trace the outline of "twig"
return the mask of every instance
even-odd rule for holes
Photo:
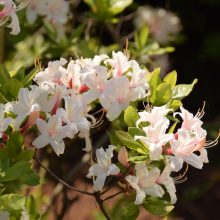
[[[103,205],[103,201],[100,197],[100,192],[94,192],[94,197],[95,197],[98,204],[102,212],[106,218],[107,220],[111,220],[106,211]]]
[[[123,190],[121,191],[120,191],[112,195],[107,197],[102,200],[103,202],[112,198],[120,194],[126,192]]]
[[[92,196],[94,196],[94,193],[88,192],[77,188],[70,185],[61,179],[54,173],[48,168],[44,166],[36,155],[35,154],[35,159],[39,164],[39,165],[43,168],[53,177],[58,181],[64,185],[68,188],[78,192],[84,194]]]

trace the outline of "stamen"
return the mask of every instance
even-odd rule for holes
[[[205,108],[206,102],[204,100],[203,105],[201,109],[198,109],[198,111],[195,116],[196,118],[200,119],[204,116],[205,112],[204,110]]]
[[[17,6],[16,7],[16,11],[21,10],[27,6],[28,4],[28,0],[22,0],[20,4]]]
[[[187,181],[187,177],[183,178],[185,179],[175,181],[174,179],[174,182],[175,184],[179,184],[184,182]]]
[[[105,111],[102,107],[102,109],[92,114],[94,115],[100,113],[98,112],[102,112],[102,114],[99,120],[95,121],[96,122],[92,124],[91,128],[95,128],[99,126],[105,121],[103,119]]]
[[[218,144],[218,140],[220,136],[220,132],[219,132],[215,140],[211,141],[213,140],[206,141],[205,146],[205,148],[210,148],[217,145]]]
[[[181,179],[185,176],[188,170],[188,166],[189,168],[188,164],[186,164],[186,168],[184,172],[182,172],[184,173],[179,175],[179,176],[173,178],[175,182],[176,181],[182,181]],[[186,176],[183,180],[185,181],[183,182],[187,181],[185,180],[184,179],[187,179]]]

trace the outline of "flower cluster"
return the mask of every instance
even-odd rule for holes
[[[184,162],[200,170],[208,160],[206,147],[215,145],[218,141],[206,142],[206,132],[202,127],[201,119],[204,114],[203,108],[194,115],[181,106],[181,101],[177,99],[188,95],[196,81],[189,85],[185,84],[176,86],[176,72],[171,72],[162,81],[158,70],[149,73],[145,68],[141,68],[135,60],[131,60],[127,55],[120,51],[112,53],[112,57],[102,54],[93,58],[79,59],[67,61],[63,58],[48,63],[48,67],[36,73],[34,79],[35,85],[20,89],[17,100],[0,105],[0,136],[4,142],[7,138],[8,128],[18,130],[23,134],[29,129],[33,127],[37,128],[39,135],[32,143],[37,149],[50,145],[57,155],[63,154],[65,149],[65,138],[72,139],[76,136],[85,139],[86,146],[84,150],[92,153],[92,144],[90,138],[90,129],[99,125],[100,121],[95,118],[92,112],[101,106],[101,110],[106,113],[106,117],[109,121],[120,120],[124,117],[124,122],[127,126],[126,131],[113,129],[114,140],[105,151],[103,148],[96,149],[96,159],[89,169],[88,177],[93,179],[95,193],[102,192],[108,177],[115,176],[116,181],[123,190],[129,194],[136,190],[136,198],[134,202],[137,205],[144,204],[150,197],[164,199],[169,195],[170,201],[173,205],[177,201],[175,183],[184,181],[184,175],[174,175],[183,168]],[[114,150],[119,156],[114,158]],[[174,100],[177,106],[171,106]],[[136,111],[138,105],[142,111]],[[144,109],[139,105],[143,102]],[[180,111],[173,111],[180,108]]]
[[[203,112],[198,112],[195,116],[182,107],[180,108],[181,112],[174,113],[171,109],[167,109],[165,105],[160,107],[154,107],[138,113],[139,118],[136,122],[136,129],[142,131],[142,135],[134,135],[134,140],[138,140],[146,151],[149,158],[142,161],[140,155],[140,161],[131,163],[132,157],[129,158],[130,153],[124,147],[119,151],[118,158],[119,163],[127,168],[130,174],[123,177],[129,183],[131,187],[136,190],[136,197],[135,204],[138,205],[143,203],[146,196],[161,197],[165,194],[165,188],[170,197],[171,204],[177,201],[175,183],[182,180],[178,178],[172,177],[171,174],[183,168],[183,161],[196,168],[201,169],[204,163],[208,163],[207,152],[205,146],[212,145],[216,145],[215,141],[211,143],[206,142],[206,131],[201,126],[203,122],[199,119],[203,116]],[[88,177],[97,177],[94,180],[94,189],[101,191],[107,176],[119,174],[119,169],[115,164],[111,164],[110,160],[113,156],[112,150],[117,147],[110,146],[105,153],[102,148],[96,151],[97,163],[92,166],[89,171]],[[180,116],[182,120],[181,127],[174,133],[172,133],[169,128],[171,123],[167,116],[173,114],[173,117]],[[162,169],[154,165],[154,161],[160,161],[162,164]],[[119,179],[120,182],[125,180]]]
[[[71,60],[67,65],[67,60],[62,59],[55,61],[49,63],[47,68],[37,73],[34,80],[37,84],[29,87],[20,89],[17,101],[10,102],[3,106],[6,112],[14,115],[14,122],[13,127],[20,130],[21,132],[25,132],[34,125],[36,125],[41,135],[32,144],[37,148],[42,148],[49,144],[52,146],[57,155],[62,154],[65,146],[63,139],[68,138],[74,138],[75,135],[85,139],[86,143],[85,151],[91,151],[90,128],[96,126],[97,122],[93,115],[89,114],[91,108],[90,104],[95,101],[98,100],[107,113],[106,116],[111,121],[119,117],[121,113],[132,101],[143,98],[147,95],[148,85],[146,78],[147,72],[139,67],[136,61],[130,60],[121,52],[113,52],[112,59],[105,55],[96,56],[92,59],[83,59]],[[2,122],[1,131],[4,132],[10,123],[2,116]]]
[[[16,13],[18,11],[26,7],[27,1],[25,0],[16,1],[10,0],[0,0],[0,26],[4,25],[9,19],[10,21],[10,23],[7,27],[11,29],[12,29],[11,34],[16,35],[20,32],[20,27],[18,17]],[[1,11],[1,7],[3,7],[3,8]]]

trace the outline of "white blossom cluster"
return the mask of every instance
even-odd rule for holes
[[[143,98],[147,95],[148,84],[145,78],[147,73],[146,71],[140,68],[136,61],[130,60],[121,52],[113,52],[112,59],[105,55],[96,56],[92,59],[82,59],[72,60],[68,63],[64,58],[49,63],[47,68],[37,73],[34,80],[37,84],[29,87],[20,89],[17,101],[10,102],[1,107],[1,133],[5,131],[10,123],[10,119],[4,117],[4,112],[14,114],[13,127],[18,130],[24,132],[31,127],[36,124],[41,135],[32,143],[38,149],[50,144],[58,156],[63,153],[65,147],[63,139],[68,138],[74,138],[75,135],[85,139],[86,143],[85,151],[91,151],[90,128],[96,125],[96,120],[89,112],[91,109],[90,105],[93,101],[98,100],[107,113],[107,118],[111,121],[117,118],[124,109],[128,106],[130,102],[138,99]]]
[[[180,128],[174,133],[169,133],[170,120],[165,116],[173,110],[165,108],[166,106],[159,107],[154,107],[148,111],[139,112],[140,119],[136,121],[136,126],[138,129],[141,123],[147,123],[148,125],[141,128],[144,131],[145,135],[141,136],[134,136],[134,139],[139,140],[146,148],[149,152],[149,160],[147,162],[140,162],[132,165],[129,161],[127,149],[123,147],[119,152],[118,157],[118,161],[127,168],[132,167],[130,170],[130,175],[125,176],[125,179],[136,192],[135,204],[138,205],[143,203],[146,196],[161,197],[165,194],[165,189],[170,196],[170,200],[173,204],[177,201],[175,183],[181,182],[181,177],[172,177],[175,173],[183,168],[183,162],[201,170],[204,163],[209,163],[205,146],[216,145],[215,141],[211,143],[206,142],[206,132],[202,127],[202,122],[200,119],[203,113],[199,112],[195,116],[181,106],[181,112],[175,113],[174,112],[173,117],[180,116],[182,120]],[[108,175],[119,175],[120,171],[119,167],[111,163],[111,159],[113,156],[113,151],[116,147],[110,145],[106,152],[101,148],[96,150],[97,163],[90,167],[88,177],[94,177],[94,190],[101,191]],[[162,171],[151,162],[156,161],[163,161],[164,167]]]

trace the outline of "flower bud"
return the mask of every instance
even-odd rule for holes
[[[129,165],[128,158],[128,153],[126,149],[126,147],[122,147],[119,151],[118,156],[118,160],[120,163],[126,167],[130,166]]]

